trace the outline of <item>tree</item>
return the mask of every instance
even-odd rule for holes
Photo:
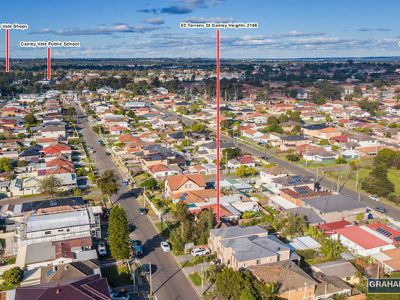
[[[365,99],[362,99],[358,104],[360,108],[366,111],[372,115],[375,116],[379,108],[379,102],[370,101]]]
[[[24,160],[18,160],[17,165],[17,167],[23,167],[27,165],[27,162]]]
[[[256,172],[255,168],[243,165],[236,169],[235,174],[240,177],[243,177],[254,176]]]
[[[319,145],[330,145],[329,140],[325,139],[321,139],[319,142]]]
[[[191,130],[194,132],[199,133],[204,133],[206,129],[206,125],[202,123],[198,122],[196,123],[195,123],[191,126]]]
[[[224,160],[226,158],[228,160],[238,157],[242,155],[242,152],[240,148],[234,147],[236,148],[227,148],[222,150],[222,156]]]
[[[31,113],[29,114],[24,117],[24,121],[25,127],[29,128],[36,125],[38,121],[37,120],[37,119],[34,114]]]
[[[178,222],[181,222],[192,217],[187,206],[183,201],[179,201],[175,206],[174,213],[173,211],[174,217]]]
[[[1,158],[0,159],[0,172],[9,172],[13,170],[14,169],[13,164],[13,160],[9,158],[5,157]]]
[[[323,240],[321,244],[321,252],[328,258],[332,258],[340,256],[341,253],[345,250],[341,243],[337,241],[330,238],[327,238]]]
[[[250,287],[246,286],[241,292],[240,296],[240,300],[257,300],[257,299],[253,293]]]
[[[141,183],[141,187],[153,191],[158,188],[158,184],[157,180],[153,178],[150,178],[146,180]]]
[[[286,155],[286,159],[293,162],[298,161],[301,159],[296,155],[292,153],[290,153]]]
[[[45,176],[43,179],[39,180],[39,190],[43,193],[52,197],[58,192],[59,192],[62,185],[62,183],[61,179],[58,178],[53,175],[49,175],[51,176]]]
[[[22,281],[24,273],[22,269],[19,267],[14,267],[4,272],[3,277],[3,283],[6,285],[16,286],[20,284]]]
[[[362,189],[372,194],[379,196],[386,197],[395,191],[395,187],[393,183],[389,180],[387,175],[388,171],[386,166],[382,163],[375,167],[367,177],[362,181],[361,185]]]
[[[388,148],[386,148],[379,151],[378,152],[374,159],[374,165],[378,165],[382,164],[387,168],[395,167],[398,168],[400,167],[400,151],[396,151]]]
[[[336,163],[339,164],[346,164],[347,163],[346,159],[342,156],[340,156],[336,159]]]
[[[108,241],[110,248],[111,256],[116,259],[125,259],[129,258],[130,254],[130,243],[128,227],[128,222],[126,213],[124,209],[118,205],[112,207],[110,214],[108,228]]]
[[[115,174],[113,170],[106,170],[100,177],[97,182],[98,185],[102,193],[108,196],[109,197],[112,195],[117,193],[119,189],[120,185],[118,182],[118,178]]]
[[[280,219],[279,223],[278,224],[278,228],[283,236],[288,237],[295,237],[303,235],[305,230],[307,229],[307,222],[304,216],[302,215],[293,215],[292,213],[288,213],[288,215],[284,218]]]
[[[68,107],[66,111],[66,115],[72,117],[70,116],[74,116],[76,112],[75,113],[75,108],[70,106],[71,107]]]

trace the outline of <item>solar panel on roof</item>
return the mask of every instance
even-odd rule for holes
[[[386,230],[380,227],[379,227],[375,230],[378,232],[387,237],[393,236],[392,235],[392,234]]]
[[[396,236],[395,238],[394,236],[394,240],[397,242],[400,242],[400,236]]]

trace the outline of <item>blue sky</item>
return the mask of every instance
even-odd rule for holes
[[[46,53],[45,49],[21,49],[18,41],[78,40],[82,43],[80,49],[53,49],[53,58],[74,57],[215,57],[215,29],[182,29],[178,27],[181,21],[219,21],[258,22],[259,29],[221,30],[221,58],[333,57],[346,56],[400,56],[400,24],[399,20],[400,0],[385,0],[384,5],[378,1],[366,0],[337,0],[333,1],[311,0],[168,0],[161,1],[139,0],[74,0],[64,1],[42,0],[15,0],[3,2],[0,17],[0,23],[26,23],[31,27],[26,31],[11,31],[11,57],[45,57]],[[4,38],[0,38],[0,56],[4,56]]]

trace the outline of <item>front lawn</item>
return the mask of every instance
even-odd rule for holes
[[[130,274],[128,266],[124,265],[112,265],[114,266],[105,267],[101,269],[102,275],[107,278],[108,282],[108,283],[111,287],[115,287],[128,285],[131,284],[131,274]]]
[[[200,286],[202,282],[200,274],[197,272],[194,273],[190,274],[189,273],[189,277],[194,285],[196,286]]]

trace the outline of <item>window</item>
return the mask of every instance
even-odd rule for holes
[[[259,265],[261,263],[260,260],[256,260],[256,264]]]
[[[58,232],[63,232],[65,230],[61,229],[58,229]]]
[[[51,231],[45,231],[45,235],[47,235],[51,234]]]
[[[66,232],[69,232],[70,230],[71,229],[66,229]]]

